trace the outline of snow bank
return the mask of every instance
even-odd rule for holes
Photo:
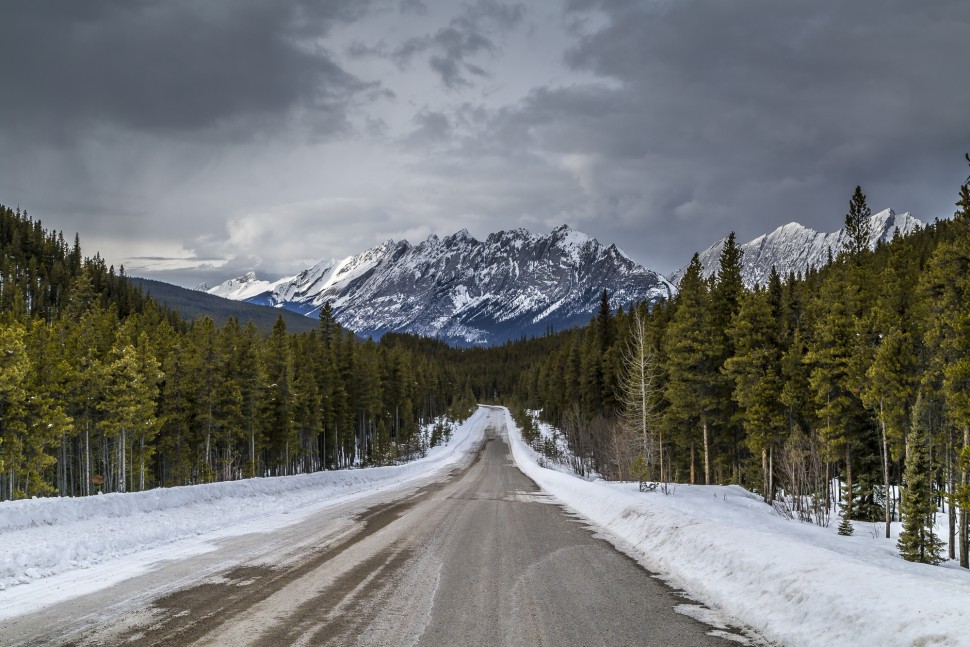
[[[542,488],[600,528],[614,544],[675,585],[761,633],[766,639],[790,646],[848,644],[895,645],[966,645],[970,634],[970,573],[953,567],[937,567],[908,563],[897,555],[894,541],[880,536],[881,524],[857,523],[854,537],[839,537],[834,527],[825,528],[779,517],[756,496],[737,486],[677,486],[670,497],[657,492],[640,493],[636,483],[588,482],[568,474],[539,467],[536,454],[523,441],[508,411],[504,412],[516,465]]]
[[[320,509],[381,490],[396,488],[460,463],[476,451],[483,436],[485,411],[479,410],[455,430],[448,445],[432,448],[425,458],[397,466],[321,472],[294,476],[263,478],[152,490],[144,492],[73,498],[45,498],[0,503],[0,590],[30,581],[102,563],[120,556],[147,550],[188,538],[218,532],[220,537],[290,525]]]

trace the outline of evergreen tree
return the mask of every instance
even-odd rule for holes
[[[844,250],[850,255],[858,256],[869,249],[869,240],[871,236],[871,210],[867,204],[866,196],[862,192],[861,187],[857,185],[849,204],[849,211],[845,217],[844,227],[846,239]]]
[[[928,436],[926,429],[926,411],[920,394],[913,410],[912,424],[907,443],[907,452],[905,478],[905,488],[902,501],[903,527],[897,545],[903,558],[909,561],[931,564],[939,564],[942,560],[942,543],[934,532],[934,521],[936,510],[935,496],[933,490],[933,467],[930,458]]]
[[[927,381],[938,380],[945,400],[948,418],[964,441],[961,457],[962,472],[956,494],[960,506],[959,551],[960,566],[970,569],[970,447],[970,311],[970,199],[970,188],[966,184],[961,187],[957,211],[950,226],[951,233],[948,240],[942,242],[933,252],[921,279],[926,340],[932,354]]]
[[[728,451],[713,450],[724,458],[716,463],[731,472],[733,482],[740,483],[742,478],[740,461],[742,453],[742,430],[738,423],[738,408],[732,396],[735,391],[735,375],[722,369],[728,359],[735,355],[734,340],[728,333],[739,312],[742,297],[745,291],[742,275],[743,250],[737,245],[734,232],[730,232],[719,257],[719,265],[711,295],[711,314],[709,336],[709,351],[711,355],[713,399],[715,403],[712,421],[717,429],[720,443]]]
[[[691,483],[696,482],[695,461],[697,445],[702,445],[705,483],[709,482],[709,426],[716,413],[715,375],[720,368],[712,341],[710,317],[710,293],[708,284],[702,277],[699,256],[695,254],[682,279],[670,323],[663,338],[668,377],[664,396],[669,404],[664,423],[670,431],[669,437],[677,440],[679,445],[688,450],[688,469]]]
[[[782,373],[782,350],[777,333],[779,314],[772,311],[767,292],[756,288],[743,299],[739,314],[728,332],[736,353],[725,362],[724,371],[733,378],[735,385],[733,396],[739,407],[744,424],[748,448],[761,456],[762,470],[762,492],[766,503],[774,500],[773,465],[774,449],[782,443],[785,428],[784,411],[781,395],[784,384]]]
[[[25,342],[25,331],[20,323],[4,323],[0,320],[0,465],[4,470],[5,487],[0,488],[1,498],[13,499],[26,494],[23,489],[17,487],[17,472],[21,467],[24,456],[24,446],[28,430],[27,413],[28,394],[26,389],[30,368]]]
[[[133,436],[141,439],[150,434],[155,424],[155,398],[157,394],[157,382],[161,377],[157,361],[147,352],[140,353],[129,344],[121,348],[116,347],[112,352],[112,361],[106,368],[107,375],[105,398],[100,407],[104,415],[100,425],[105,438],[113,442],[115,446],[114,464],[117,470],[116,491],[125,492],[128,488],[128,448]]]
[[[861,446],[859,435],[861,403],[853,390],[851,375],[852,352],[855,341],[855,327],[844,280],[827,281],[816,302],[820,315],[810,349],[804,359],[811,367],[809,382],[816,404],[816,414],[821,423],[820,434],[829,449],[829,457],[837,460],[840,455],[844,457],[846,484],[844,511],[845,525],[839,529],[851,534],[851,526],[847,524],[853,515],[853,451]]]

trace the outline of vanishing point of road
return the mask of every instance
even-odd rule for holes
[[[276,647],[288,645],[475,647],[480,646],[693,646],[733,644],[741,635],[722,632],[673,610],[688,601],[605,541],[545,495],[512,463],[502,411],[495,409],[485,418],[486,440],[472,462],[436,482],[335,507],[284,529],[225,540],[216,551],[171,562],[93,594],[78,597],[3,623],[0,643],[18,645],[218,645]]]

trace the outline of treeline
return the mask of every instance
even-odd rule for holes
[[[840,532],[851,533],[849,519],[879,522],[904,519],[907,537],[919,535],[908,556],[928,563],[940,560],[940,541],[932,532],[932,518],[940,504],[948,515],[950,558],[958,546],[960,563],[967,568],[970,452],[970,192],[963,185],[954,219],[935,222],[921,231],[869,250],[866,197],[857,188],[846,219],[850,249],[820,270],[780,278],[774,271],[766,285],[747,290],[741,281],[741,252],[732,235],[725,245],[716,274],[705,280],[696,254],[673,301],[612,312],[606,293],[599,313],[587,327],[528,343],[542,355],[513,374],[515,385],[503,395],[534,409],[564,432],[574,452],[607,477],[689,483],[742,484],[804,519],[828,524],[828,510],[840,499],[843,516]],[[475,393],[486,396],[493,384],[478,384]],[[502,353],[497,351],[490,364],[500,367]],[[839,479],[842,492],[830,490],[833,479]]]
[[[361,340],[341,329],[325,306],[318,329],[298,335],[288,334],[281,318],[268,338],[234,319],[219,328],[206,316],[190,324],[152,302],[99,258],[83,259],[77,241],[72,247],[21,212],[0,208],[0,500],[52,494],[73,496],[260,476],[289,474],[407,460],[421,454],[449,430],[440,426],[424,434],[419,426],[449,412],[454,417],[466,416],[473,402],[453,396],[457,380],[448,366],[401,348]]]

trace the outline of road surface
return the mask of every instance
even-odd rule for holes
[[[166,564],[97,593],[62,602],[37,613],[4,621],[0,627],[1,644],[152,645],[294,645],[487,646],[726,645],[742,636],[713,628],[672,610],[686,601],[683,596],[656,579],[552,501],[515,467],[505,437],[504,416],[497,410],[487,418],[486,441],[472,463],[436,483],[335,508],[282,530],[227,540],[215,551]]]

